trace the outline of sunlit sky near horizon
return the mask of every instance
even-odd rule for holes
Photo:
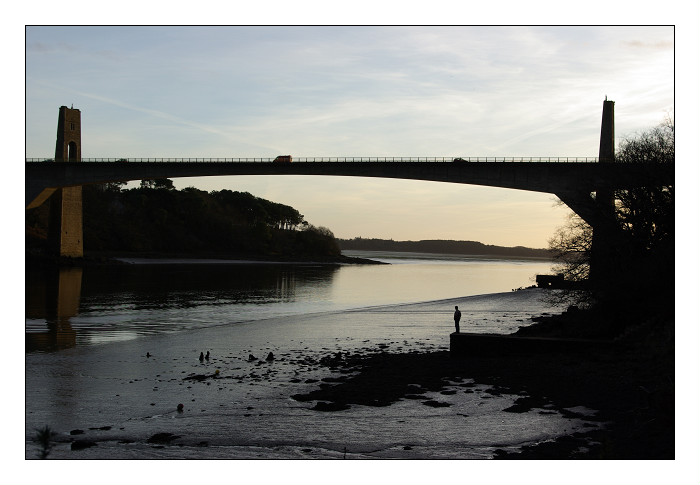
[[[300,156],[597,156],[604,96],[615,101],[617,139],[653,127],[674,112],[674,27],[212,27],[30,27],[26,28],[26,156],[35,157],[53,156],[58,106],[70,104],[82,111],[82,157],[273,157],[281,153]],[[462,239],[509,246],[545,247],[556,227],[565,223],[566,207],[555,207],[555,196],[521,191],[430,182],[362,178],[245,176],[173,179],[177,188],[192,186],[208,191],[226,189],[244,191],[297,208],[311,224],[328,227],[339,237],[375,237],[399,239]]]

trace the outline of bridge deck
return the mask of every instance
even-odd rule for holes
[[[340,162],[340,163],[351,162],[355,163],[372,162],[481,162],[495,163],[514,162],[526,163],[530,162],[539,163],[594,163],[598,161],[598,157],[524,157],[520,156],[496,157],[361,157],[347,156],[345,157],[293,157],[293,163]],[[250,163],[267,163],[274,162],[274,158],[229,158],[211,157],[207,158],[191,157],[182,158],[162,157],[132,158],[86,158],[82,157],[81,162],[103,162],[107,163],[120,162],[138,163],[147,162],[202,163],[218,162],[225,163],[237,162]],[[26,162],[30,163],[41,162],[54,162],[54,158],[26,158]]]
[[[39,196],[47,190],[62,187],[123,181],[166,178],[241,175],[315,175],[386,178],[456,183],[515,189],[555,194],[588,193],[600,189],[626,188],[646,185],[651,180],[655,184],[673,184],[674,168],[672,164],[639,163],[635,164],[607,163],[591,163],[593,159],[580,160],[574,157],[552,157],[543,162],[521,156],[516,162],[507,158],[485,159],[432,159],[338,157],[326,158],[317,157],[289,163],[275,163],[270,159],[183,159],[126,159],[119,161],[112,159],[84,159],[79,162],[55,162],[39,163],[30,158],[25,164],[26,208],[36,204]]]

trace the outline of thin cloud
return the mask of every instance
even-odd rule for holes
[[[632,41],[624,41],[623,44],[631,48],[647,50],[660,51],[672,50],[674,48],[674,44],[672,41],[668,41],[662,40],[654,42],[648,42],[637,40]]]
[[[239,142],[246,142],[242,138],[233,135],[233,132],[206,124],[197,123],[169,113],[154,109],[128,103],[108,97],[88,92],[72,90],[62,86],[58,86],[42,81],[32,80],[38,84],[71,92],[74,94],[115,106],[151,116],[155,118],[162,119],[174,124],[191,128],[204,132],[216,135],[230,141]]]

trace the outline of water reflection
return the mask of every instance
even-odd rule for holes
[[[74,347],[76,343],[76,331],[71,327],[70,318],[76,315],[79,309],[83,270],[79,267],[68,268],[44,268],[32,271],[27,270],[25,306],[26,315],[28,319],[45,319],[44,327],[27,325],[25,343],[27,351],[42,350],[46,351]]]
[[[162,308],[188,308],[204,305],[222,305],[229,304],[287,302],[293,301],[311,285],[319,293],[327,292],[337,267],[325,266],[301,266],[266,264],[200,264],[160,265],[137,264],[112,266],[107,272],[103,267],[85,267],[81,312],[99,310],[100,305],[117,303],[131,305],[138,310],[148,310]]]
[[[257,313],[262,317],[292,302],[330,299],[332,281],[338,267],[323,265],[231,264],[126,264],[105,266],[88,266],[84,268],[48,268],[26,267],[26,351],[51,351],[80,345],[132,338],[141,335],[237,321],[236,312],[243,308],[258,308]],[[195,309],[185,313],[181,309]]]

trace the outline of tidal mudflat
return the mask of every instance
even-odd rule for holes
[[[26,355],[26,459],[38,457],[34,430],[47,425],[57,434],[49,458],[74,459],[219,458],[223,459],[346,458],[460,459],[491,458],[562,437],[605,426],[594,409],[573,400],[566,408],[544,396],[532,395],[525,386],[507,386],[475,367],[450,360],[448,350],[452,308],[457,303],[475,331],[491,329],[495,323],[511,331],[543,311],[537,289],[422,303],[273,318],[62,350],[56,353],[35,353]]]

